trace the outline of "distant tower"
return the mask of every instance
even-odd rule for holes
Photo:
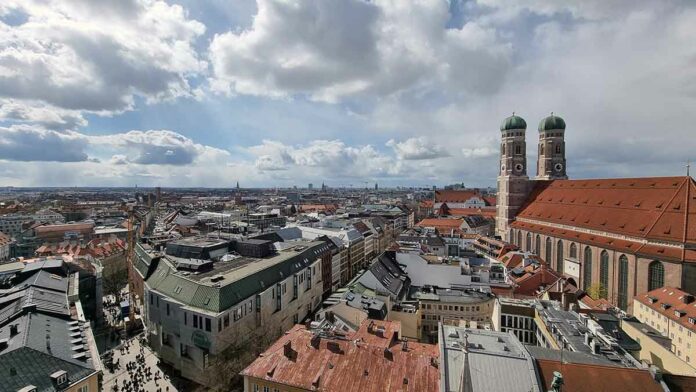
[[[501,138],[500,168],[497,180],[498,186],[496,226],[496,234],[509,242],[509,225],[515,217],[518,210],[527,199],[530,183],[527,174],[526,145],[525,137],[527,124],[525,120],[514,114],[505,119],[500,126]]]
[[[376,192],[378,189],[378,183],[375,183],[375,184],[374,188]]]
[[[552,114],[541,121],[538,128],[539,134],[537,171],[536,179],[542,180],[567,179],[566,168],[565,145],[564,136],[566,125],[563,119]]]
[[[239,182],[237,180],[236,185],[236,189],[239,190],[240,188]]]

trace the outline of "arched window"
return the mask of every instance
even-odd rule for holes
[[[527,252],[531,251],[532,247],[532,238],[531,233],[527,233],[526,243],[526,247],[525,249]]]
[[[551,238],[547,237],[545,245],[545,259],[546,263],[550,266],[552,263],[552,242]]]
[[[584,250],[583,265],[582,263],[584,271],[583,274],[583,288],[586,292],[591,285],[592,275],[592,253],[591,249],[588,245]]]
[[[577,247],[575,243],[571,243],[569,252],[569,256],[570,258],[577,259]]]
[[[535,241],[535,254],[539,256],[541,253],[540,248],[541,244],[541,240],[540,235],[537,234]]]
[[[515,154],[517,155],[521,155],[521,146],[519,145],[515,145]]]
[[[621,310],[627,310],[628,280],[628,260],[625,255],[621,255],[619,259],[619,276],[618,283],[617,304]]]
[[[561,240],[560,239],[557,243],[556,256],[556,269],[559,273],[563,274],[563,261],[564,257],[563,250],[563,244]]]
[[[558,144],[556,146],[556,154],[561,154],[561,146],[562,145]]]
[[[505,144],[503,144],[502,143],[501,148],[502,155],[505,155]]]
[[[517,244],[516,244],[521,250],[522,246],[522,231],[518,231],[517,234]]]
[[[544,144],[540,144],[540,155],[543,155],[544,153]]]
[[[655,289],[660,288],[664,286],[664,267],[662,263],[658,260],[654,260],[649,264],[649,268],[648,291],[651,291]]]
[[[600,256],[600,283],[602,288],[601,293],[601,297],[606,299],[608,291],[609,285],[609,255],[607,251],[603,250]]]

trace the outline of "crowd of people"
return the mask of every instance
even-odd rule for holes
[[[143,392],[147,391],[162,392],[170,392],[169,384],[160,381],[169,379],[170,378],[155,366],[146,364],[146,355],[144,347],[145,341],[142,335],[137,338],[139,345],[132,341],[127,341],[122,345],[114,350],[121,356],[117,358],[112,351],[107,369],[111,373],[127,373],[128,378],[116,379],[110,389],[113,392],[127,391],[128,392]],[[154,380],[154,389],[151,385],[146,385]],[[134,357],[130,354],[135,353]],[[127,358],[135,358],[130,360]]]

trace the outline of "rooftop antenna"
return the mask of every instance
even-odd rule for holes
[[[686,168],[686,172],[688,178],[690,175],[690,161],[687,161]]]
[[[554,116],[554,112],[552,110],[551,112],[551,116]]]

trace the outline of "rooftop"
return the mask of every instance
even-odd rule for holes
[[[289,331],[245,369],[241,373],[242,375],[308,390],[381,392],[386,391],[437,391],[439,387],[439,370],[437,346],[410,342],[404,344],[399,339],[400,323],[396,322],[365,320],[356,333],[328,336],[311,330],[304,326],[297,325]]]
[[[541,388],[534,369],[534,363],[532,358],[521,343],[511,334],[500,332],[472,329],[450,326],[441,324],[439,328],[440,356],[443,369],[441,383],[441,390],[447,392],[457,392],[464,390],[475,392],[499,391],[518,392],[541,392]],[[461,384],[466,381],[466,387]]]

